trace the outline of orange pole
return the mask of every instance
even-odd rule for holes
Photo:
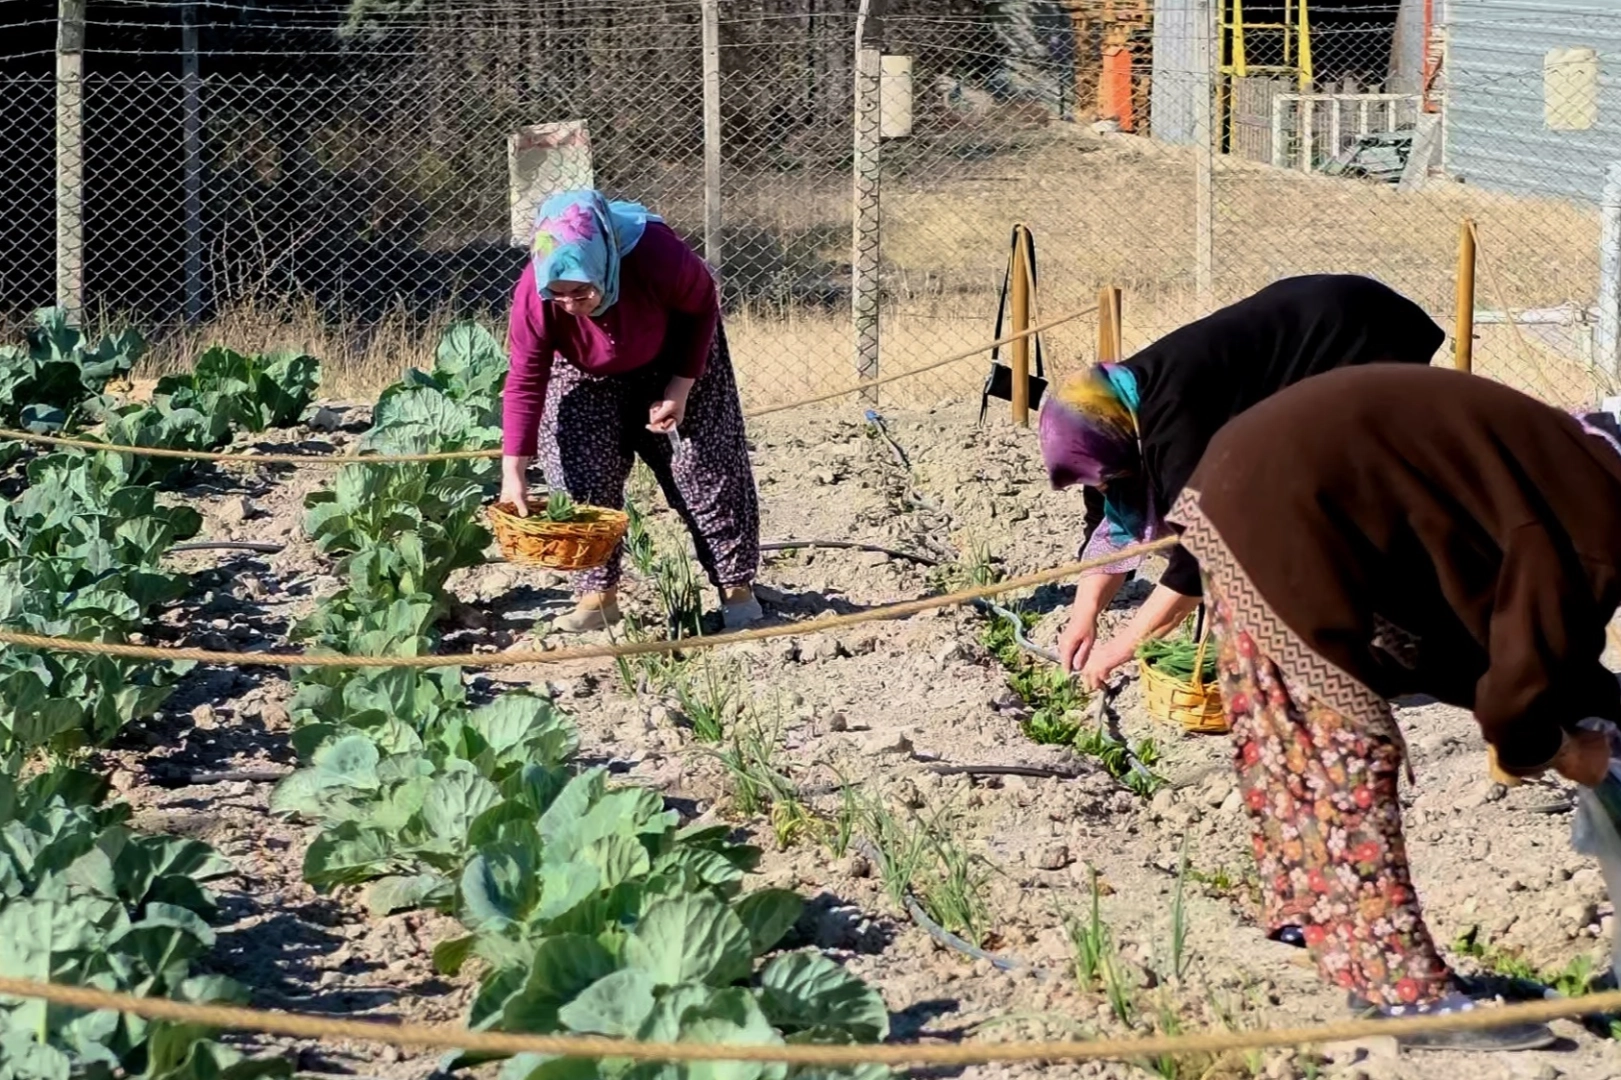
[[[1115,119],[1121,132],[1132,132],[1134,128],[1132,69],[1132,55],[1128,44],[1115,43],[1103,46],[1102,67],[1099,85],[1099,115],[1101,119]]]

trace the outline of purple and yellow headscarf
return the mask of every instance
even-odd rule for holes
[[[622,258],[635,248],[649,223],[663,220],[638,203],[608,201],[599,191],[583,190],[560,193],[549,198],[537,209],[532,252],[537,286],[542,299],[553,300],[548,284],[557,281],[577,282],[595,287],[602,297],[592,315],[601,315],[618,301]]]
[[[1134,374],[1121,364],[1099,364],[1061,383],[1042,404],[1039,421],[1039,441],[1052,486],[1059,490],[1078,484],[1101,489],[1105,520],[1087,541],[1081,557],[1105,556],[1130,545],[1154,539],[1161,529],[1154,515],[1144,477],[1137,419],[1140,400]],[[1103,572],[1120,573],[1135,569],[1140,560],[1130,559],[1105,567]]]

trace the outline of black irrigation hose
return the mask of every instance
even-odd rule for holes
[[[1028,970],[1039,980],[1047,980],[1052,974],[1018,957],[994,954],[983,950],[945,929],[927,915],[913,896],[909,893],[906,898],[906,908],[913,921],[939,943],[972,959],[987,961],[998,970],[1005,972]]]
[[[812,539],[776,541],[760,544],[761,552],[778,551],[787,551],[809,548],[835,549],[869,551],[931,567],[942,565],[940,560],[926,555],[894,549],[875,544],[853,541],[812,538]]]
[[[243,769],[212,772],[203,771],[193,772],[159,769],[148,772],[148,777],[153,786],[169,789],[239,782],[258,783],[276,783],[290,775],[293,770]]]
[[[972,605],[984,612],[1000,617],[1007,621],[1012,628],[1017,645],[1025,651],[1056,666],[1060,666],[1060,659],[1056,653],[1035,644],[1029,640],[1025,633],[1022,619],[1012,611],[987,599],[974,600]]]
[[[199,541],[173,545],[168,550],[172,552],[189,552],[211,550],[226,550],[247,551],[266,554],[277,554],[286,549],[284,544],[260,542],[226,541]]]

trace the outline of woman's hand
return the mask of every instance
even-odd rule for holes
[[[1595,787],[1606,778],[1612,757],[1608,733],[1583,728],[1567,733],[1560,749],[1551,763],[1552,767],[1567,779],[1587,787]]]
[[[1093,649],[1090,657],[1080,671],[1080,681],[1088,691],[1097,692],[1107,684],[1111,675],[1119,668],[1131,661],[1135,654],[1136,641],[1127,634],[1119,634]]]
[[[502,476],[499,502],[513,506],[515,515],[521,518],[528,516],[528,486],[527,471],[532,459],[527,457],[505,456],[502,459]]]
[[[1109,604],[1127,578],[1126,574],[1087,574],[1078,582],[1069,620],[1058,639],[1057,648],[1061,669],[1067,672],[1079,671],[1086,665],[1096,642],[1098,616]]]
[[[667,385],[663,398],[653,403],[650,408],[648,430],[658,433],[667,433],[676,429],[684,419],[687,402],[694,380],[680,377],[673,377]]]
[[[1184,596],[1160,584],[1145,601],[1129,624],[1106,643],[1096,648],[1081,672],[1081,680],[1088,690],[1100,690],[1114,671],[1134,658],[1137,645],[1147,639],[1161,637],[1175,630],[1198,606],[1200,598]]]
[[[1066,672],[1077,671],[1086,665],[1096,642],[1096,619],[1078,611],[1072,611],[1070,618],[1058,639],[1057,650],[1061,669]]]

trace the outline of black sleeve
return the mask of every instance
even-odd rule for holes
[[[1190,597],[1202,597],[1202,581],[1200,567],[1196,558],[1185,547],[1177,546],[1171,550],[1166,569],[1160,579],[1159,584],[1183,596]]]
[[[1476,685],[1474,711],[1487,742],[1496,747],[1500,765],[1512,774],[1546,767],[1559,749],[1564,731],[1573,730],[1586,716],[1613,720],[1621,710],[1621,691],[1614,675],[1601,666],[1608,612],[1597,611],[1589,584],[1578,567],[1552,541],[1541,525],[1533,524],[1518,527],[1505,543],[1489,627],[1489,666]]]
[[[1085,510],[1082,538],[1076,549],[1078,553],[1084,552],[1098,528],[1104,523],[1105,517],[1104,500],[1102,494],[1095,488],[1086,485],[1083,489],[1083,499]]]

